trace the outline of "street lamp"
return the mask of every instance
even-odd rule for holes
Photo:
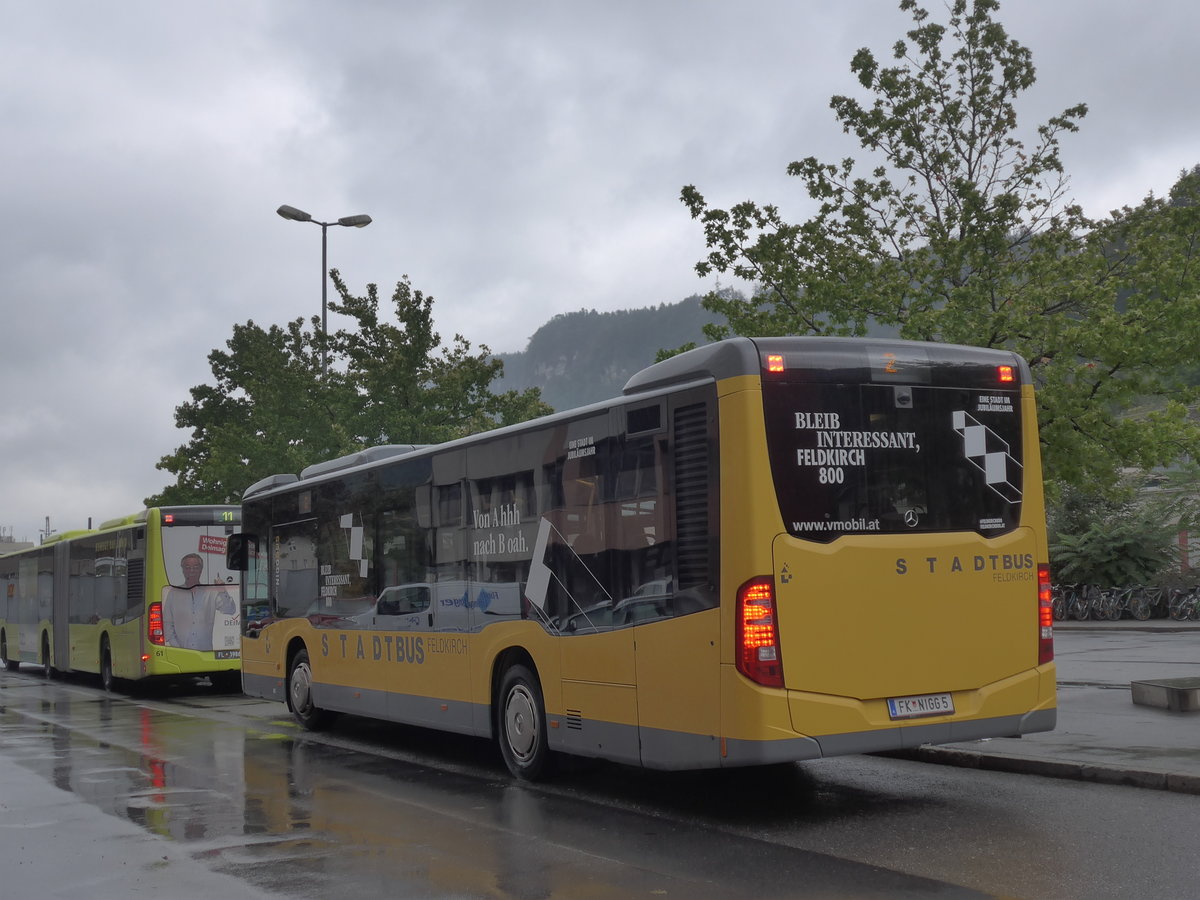
[[[327,286],[328,278],[327,255],[327,228],[332,225],[361,228],[370,224],[372,220],[369,215],[363,214],[343,217],[333,222],[321,222],[314,220],[309,213],[288,205],[281,205],[277,210],[278,215],[286,219],[299,222],[311,222],[320,226],[322,233],[322,261],[321,265],[322,279],[321,321],[322,325],[322,372],[327,373]]]

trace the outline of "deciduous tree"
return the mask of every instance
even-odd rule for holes
[[[389,443],[436,443],[548,413],[536,389],[495,394],[489,388],[503,368],[483,344],[476,350],[460,335],[446,348],[432,325],[433,298],[413,288],[406,277],[398,283],[392,297],[395,324],[380,315],[378,291],[372,283],[362,297],[352,295],[336,270],[331,273],[339,297],[329,308],[348,317],[354,324],[324,337],[314,316],[307,331],[302,319],[264,330],[252,321],[235,326],[226,350],[214,350],[209,357],[215,384],[192,387],[190,400],[176,408],[176,426],[191,430],[191,440],[160,460],[158,468],[176,475],[176,482],[145,501],[148,505],[239,502],[244,489],[260,478],[277,473],[296,473],[308,465],[374,445]],[[329,370],[322,372],[322,345],[328,349]]]
[[[1059,140],[1077,130],[1087,108],[1076,104],[1038,127],[1027,139],[1018,123],[1017,98],[1036,81],[1032,56],[997,20],[998,0],[953,0],[946,24],[937,23],[913,0],[901,0],[914,25],[893,48],[894,65],[884,65],[866,48],[855,54],[850,67],[870,101],[837,95],[830,103],[837,121],[877,163],[866,171],[852,158],[832,165],[810,157],[791,163],[787,172],[798,179],[818,211],[801,225],[787,222],[775,205],[744,202],[727,209],[713,208],[693,185],[683,188],[682,200],[704,227],[709,253],[696,267],[701,276],[729,272],[757,286],[749,299],[711,295],[705,305],[728,320],[707,335],[862,334],[870,330],[909,338],[1011,348],[1029,360],[1037,378],[1047,471],[1065,483],[1113,483],[1120,466],[1161,464],[1200,448],[1200,437],[1186,412],[1193,395],[1175,375],[1200,351],[1196,257],[1199,236],[1194,206],[1155,198],[1092,222],[1069,200]],[[1196,179],[1188,175],[1176,189],[1194,199]]]

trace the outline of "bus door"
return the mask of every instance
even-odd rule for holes
[[[242,642],[242,659],[245,684],[249,687],[265,676],[270,679],[264,683],[271,697],[285,701],[285,686],[288,673],[275,665],[273,653],[286,660],[285,652],[273,647],[281,638],[271,632],[285,629],[272,623],[282,620],[308,618],[310,623],[320,623],[316,615],[320,607],[319,565],[317,555],[318,523],[315,517],[301,520],[272,525],[259,548],[259,566],[265,562],[269,564],[268,587],[269,606],[260,619],[268,624],[253,633],[263,639]],[[314,675],[318,679],[322,676],[323,660],[320,655],[323,645],[327,653],[328,643],[322,645],[318,635],[317,640],[307,646]]]
[[[55,548],[53,596],[51,617],[54,667],[64,671],[71,668],[70,651],[70,636],[68,622],[69,612],[68,608],[69,586],[71,575],[71,544],[63,540]]]
[[[384,652],[388,659],[388,718],[455,731],[469,731],[474,708],[470,703],[470,646],[466,633],[467,613],[465,607],[468,529],[465,521],[463,480],[465,453],[451,452],[432,462],[423,458],[398,465],[380,473],[380,484],[389,501],[379,517],[380,586],[375,621],[384,634]]]

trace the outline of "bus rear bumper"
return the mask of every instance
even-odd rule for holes
[[[169,658],[150,657],[141,661],[141,677],[169,679],[197,678],[237,671],[242,667],[239,659],[223,660],[214,660],[211,653],[183,651],[182,657],[179,651],[174,651]]]
[[[740,676],[726,671],[721,766],[742,766],[854,754],[913,749],[926,744],[940,744],[1019,736],[1054,729],[1057,717],[1054,665],[1050,664],[1031,669],[978,688],[953,692],[953,706],[949,714],[892,719],[885,699],[867,700],[792,690],[766,689],[755,686]]]
[[[911,749],[927,744],[954,743],[1001,737],[1015,737],[1034,732],[1052,730],[1056,723],[1056,708],[1031,711],[1025,714],[991,718],[916,724],[892,728],[853,733],[821,736],[814,738],[821,746],[822,755],[829,756]]]
[[[991,718],[916,724],[850,733],[761,741],[755,741],[727,738],[724,742],[721,765],[731,767],[772,764],[837,756],[911,749],[928,744],[957,743],[997,737],[1016,737],[1026,734],[1052,730],[1056,723],[1057,708],[1033,710],[1025,714]]]

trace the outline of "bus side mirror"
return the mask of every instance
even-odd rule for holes
[[[254,536],[242,533],[229,535],[227,540],[226,555],[226,569],[233,571],[247,571],[249,567],[249,560],[251,548],[257,548],[257,542]]]

